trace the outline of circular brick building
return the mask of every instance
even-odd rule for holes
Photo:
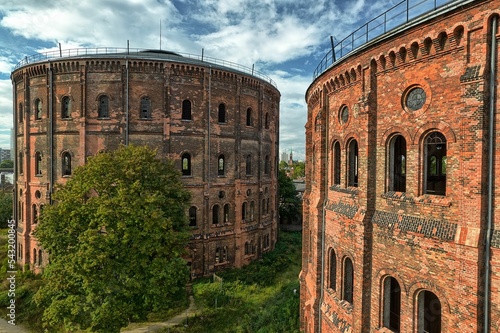
[[[69,180],[74,168],[85,164],[87,158],[100,152],[113,150],[123,144],[145,145],[157,148],[160,155],[174,160],[192,197],[191,207],[186,212],[192,232],[189,263],[192,277],[206,275],[228,267],[241,267],[273,248],[277,237],[277,176],[279,113],[280,94],[272,80],[250,69],[229,62],[157,50],[79,49],[29,57],[20,62],[11,75],[14,92],[14,120],[16,160],[15,181],[15,218],[17,222],[18,262],[38,271],[48,257],[32,235],[37,223],[37,216],[44,205],[50,204],[55,185]]]
[[[334,333],[383,332],[424,333],[500,332],[500,300],[497,295],[500,284],[500,170],[499,166],[500,128],[498,109],[499,74],[500,0],[416,1],[407,0],[377,17],[334,46],[320,65],[306,93],[308,112],[306,135],[307,158],[312,161],[306,175],[308,181],[304,198],[303,262],[301,276],[301,324],[306,333]]]

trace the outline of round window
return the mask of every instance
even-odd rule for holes
[[[422,88],[418,87],[417,88],[411,89],[408,93],[406,98],[406,102],[405,104],[407,108],[413,111],[415,111],[421,109],[424,105],[426,101],[426,96],[425,92]]]
[[[339,120],[341,124],[346,124],[348,122],[349,118],[349,111],[347,106],[343,106],[340,111],[339,116]]]

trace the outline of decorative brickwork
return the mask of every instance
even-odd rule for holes
[[[306,138],[307,179],[303,210],[303,258],[301,276],[301,322],[304,333],[370,333],[379,332],[422,333],[500,332],[500,300],[497,296],[500,285],[500,117],[498,113],[500,29],[493,27],[500,22],[500,0],[452,1],[442,8],[419,17],[369,42],[322,68],[306,92],[307,111]],[[486,250],[488,222],[492,224],[491,252]],[[493,174],[493,190],[489,193],[488,174]],[[488,155],[490,137],[493,141],[492,156]],[[493,161],[493,172],[489,172],[489,161]],[[489,309],[487,315],[482,314],[486,305]],[[488,202],[492,202],[492,211],[488,211]],[[485,278],[487,264],[491,269]]]

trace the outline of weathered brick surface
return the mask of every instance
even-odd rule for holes
[[[401,332],[418,332],[418,293],[425,289],[438,296],[442,306],[441,332],[483,332],[484,278],[485,254],[484,241],[487,211],[487,149],[490,65],[491,18],[500,13],[500,1],[477,1],[372,43],[367,47],[335,64],[312,83],[307,91],[308,119],[306,126],[307,159],[311,161],[307,170],[308,183],[304,197],[304,231],[303,266],[301,274],[301,323],[305,333],[320,332],[390,332],[383,325],[383,280],[389,276],[394,277],[401,287]],[[446,195],[433,195],[424,193],[424,138],[432,131],[440,131],[446,137]],[[490,331],[500,331],[500,301],[498,290],[500,285],[499,186],[494,186],[491,292]],[[390,190],[389,144],[396,133],[406,139],[406,192],[397,192]],[[348,187],[348,146],[351,139],[356,139],[358,144],[359,187]],[[350,258],[354,264],[353,303],[343,301],[343,267],[345,258]],[[413,111],[405,107],[405,95],[414,86],[419,86],[425,91],[426,101],[420,109]],[[340,186],[333,182],[333,142],[339,142],[341,149]],[[336,290],[329,287],[329,249],[336,252]],[[500,174],[499,136],[495,134],[494,180],[498,182]],[[342,106],[349,107],[349,120],[345,123],[339,121]],[[494,99],[497,105],[498,79],[495,79],[496,88]],[[500,131],[496,114],[495,133]],[[500,39],[497,31],[494,39]]]
[[[85,164],[87,158],[100,152],[113,150],[126,142],[137,145],[147,145],[158,149],[159,156],[173,159],[177,168],[181,171],[181,155],[186,152],[191,155],[191,175],[182,177],[182,181],[192,194],[192,205],[197,208],[197,226],[192,228],[192,239],[189,246],[192,277],[210,274],[224,268],[245,265],[273,248],[277,237],[277,179],[279,112],[280,93],[274,86],[255,77],[226,69],[210,67],[210,63],[187,64],[181,61],[133,57],[126,58],[112,55],[80,58],[65,58],[27,65],[15,70],[12,75],[16,109],[16,164],[18,170],[16,184],[16,217],[18,224],[19,263],[38,271],[41,265],[35,259],[34,251],[42,250],[30,233],[35,229],[33,205],[40,209],[41,205],[49,204],[53,185],[66,182],[69,178],[62,176],[62,153],[70,152],[73,168]],[[99,98],[102,94],[109,96],[109,118],[98,119]],[[142,97],[149,97],[151,104],[151,118],[140,119]],[[192,120],[182,120],[182,102],[185,98],[191,101]],[[69,119],[62,119],[62,99],[66,96],[70,97],[71,115]],[[40,120],[35,119],[34,102],[37,97],[43,102],[43,114]],[[42,153],[41,175],[35,175],[34,157],[36,152]],[[220,154],[225,156],[225,172],[223,176],[218,174],[217,163]],[[218,112],[221,102],[226,106],[226,122],[218,123]],[[227,248],[227,260],[216,261],[216,249]],[[220,205],[219,224],[213,224],[212,211],[215,205]],[[252,171],[248,176],[246,170],[246,157],[251,153]],[[248,107],[252,109],[252,124],[248,127],[246,121]],[[242,203],[247,201],[247,218],[242,222]],[[254,244],[254,251],[245,255],[246,242]],[[224,222],[223,211],[225,204],[229,205],[228,220]],[[269,159],[269,173],[264,172],[266,155]],[[42,251],[42,261],[46,262],[47,254]],[[250,211],[252,201],[254,206],[253,217]]]

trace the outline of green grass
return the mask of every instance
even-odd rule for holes
[[[240,269],[235,269],[219,274],[223,279],[222,283],[214,283],[209,279],[202,279],[195,282],[193,288],[196,304],[199,309],[199,314],[195,318],[190,318],[186,325],[164,330],[160,332],[178,333],[183,332],[226,333],[280,333],[284,332],[291,333],[299,332],[299,286],[298,275],[300,271],[301,257],[301,234],[296,232],[282,232],[274,252],[265,254],[264,258]]]

